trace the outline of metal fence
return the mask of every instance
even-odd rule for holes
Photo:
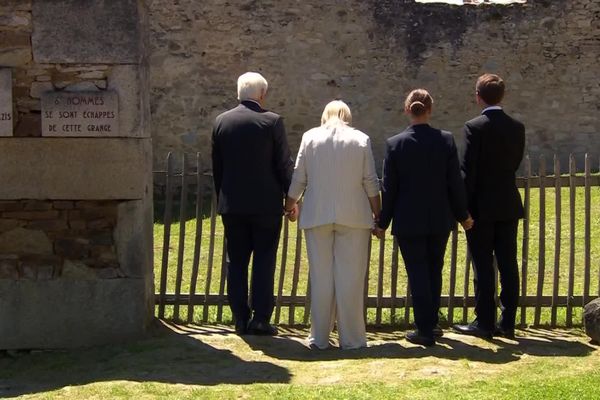
[[[577,171],[573,154],[569,159],[569,174],[562,175],[558,157],[554,157],[551,174],[547,174],[546,158],[540,156],[537,171],[532,171],[529,155],[524,158],[524,176],[517,178],[517,185],[522,191],[526,215],[520,225],[519,243],[521,276],[520,324],[548,325],[553,327],[563,323],[568,327],[581,322],[578,312],[590,300],[600,292],[600,234],[600,217],[600,175],[591,173],[591,157],[586,154],[584,171]],[[165,171],[155,171],[155,182],[160,182],[164,195],[163,232],[155,271],[161,270],[156,299],[158,317],[165,318],[165,308],[171,307],[169,317],[178,320],[223,322],[227,301],[225,291],[227,261],[221,223],[215,214],[216,199],[210,175],[203,173],[199,153],[194,160],[183,154],[182,171],[174,172],[173,156],[168,154]],[[408,324],[410,320],[411,296],[396,241],[390,235],[381,241],[373,237],[365,282],[365,318],[369,313],[369,322],[376,324]],[[309,322],[310,302],[310,288],[301,232],[295,224],[284,220],[277,263],[274,323],[305,324]],[[471,261],[463,233],[456,230],[451,234],[444,271],[445,288],[441,300],[446,323],[467,322],[474,308]],[[196,222],[194,232],[188,232],[186,225],[190,219]],[[172,232],[174,219],[178,220],[178,232]],[[599,189],[597,198],[591,189]],[[177,236],[177,244],[171,242],[173,236]]]

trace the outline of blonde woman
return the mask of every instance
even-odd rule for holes
[[[304,133],[300,147],[285,207],[287,212],[294,216],[294,208],[300,197],[304,194],[299,226],[304,229],[308,256],[311,291],[311,329],[308,343],[313,348],[326,349],[329,345],[329,336],[336,322],[339,335],[340,348],[351,349],[367,346],[363,311],[363,295],[364,280],[368,259],[368,243],[372,229],[380,214],[380,203],[379,186],[369,136],[351,127],[351,111],[344,102],[338,100],[328,103],[322,114],[321,125]]]

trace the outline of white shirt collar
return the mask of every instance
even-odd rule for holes
[[[502,110],[502,107],[497,105],[493,105],[495,106],[490,106],[482,110],[481,114],[483,114],[487,111],[498,110]]]

